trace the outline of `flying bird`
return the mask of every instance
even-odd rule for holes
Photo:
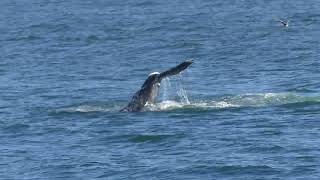
[[[282,22],[283,26],[288,27],[289,25],[289,20],[285,21],[279,19],[279,20],[281,24]]]
[[[279,21],[284,27],[288,27],[289,25],[289,21],[291,20],[284,21],[286,20],[282,20],[278,18],[278,19],[275,20]]]

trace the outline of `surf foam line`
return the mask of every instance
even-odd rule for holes
[[[320,96],[305,96],[292,93],[261,93],[257,94],[247,94],[232,96],[227,96],[211,100],[204,100],[192,102],[187,103],[182,101],[180,102],[172,100],[168,100],[160,102],[154,105],[146,107],[146,111],[163,111],[185,109],[191,109],[189,110],[196,109],[200,110],[221,109],[233,108],[250,107],[260,107],[279,106],[293,104],[301,104],[299,105],[308,104],[316,104],[320,103]]]
[[[172,83],[169,79],[168,82],[164,81],[164,87],[162,87],[164,91],[162,95],[162,100],[155,104],[150,104],[144,107],[144,111],[167,111],[182,110],[191,111],[195,110],[200,111],[235,108],[256,107],[284,106],[289,108],[296,107],[303,107],[311,105],[320,105],[320,96],[315,94],[311,95],[307,95],[292,93],[266,93],[250,94],[246,94],[231,96],[224,96],[212,98],[209,97],[206,99],[190,101],[183,101],[181,96],[177,96],[177,92],[179,89],[173,91],[172,87]],[[123,103],[119,102],[103,102],[95,103],[89,102],[85,103],[77,104],[59,108],[58,108],[52,112],[59,113],[101,113],[118,112],[123,105]]]

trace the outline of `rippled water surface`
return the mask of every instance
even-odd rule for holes
[[[186,1],[178,0],[150,1],[146,0],[136,1],[97,0],[87,1],[1,0],[0,5],[0,94],[0,179],[224,179],[320,179],[320,84],[319,42],[320,38],[320,2],[316,0],[231,1],[219,0]],[[183,74],[163,80],[157,103],[145,107],[143,112],[131,113],[119,112],[143,83],[150,72],[164,71],[188,59],[193,59],[194,63]],[[291,21],[286,29],[278,22],[279,17]]]

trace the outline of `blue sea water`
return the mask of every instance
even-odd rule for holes
[[[320,179],[320,173],[320,65],[319,61],[320,21],[320,0],[263,0],[259,1],[197,0],[128,1],[108,0],[49,0],[1,0],[0,9],[0,179],[187,179]],[[188,59],[193,59],[194,63],[181,75],[163,81],[157,104],[137,113],[126,113],[118,112],[141,86],[150,72],[166,70]],[[290,19],[289,27],[285,28],[278,22],[279,18]]]

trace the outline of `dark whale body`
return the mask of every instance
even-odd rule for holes
[[[178,74],[184,70],[190,65],[194,62],[192,60],[188,60],[168,70],[161,73],[155,72],[150,74],[146,80],[145,81],[140,90],[136,92],[127,106],[120,110],[120,111],[125,112],[137,112],[142,111],[144,106],[148,103],[149,104],[154,104],[159,91],[160,86],[161,82],[164,78]]]

